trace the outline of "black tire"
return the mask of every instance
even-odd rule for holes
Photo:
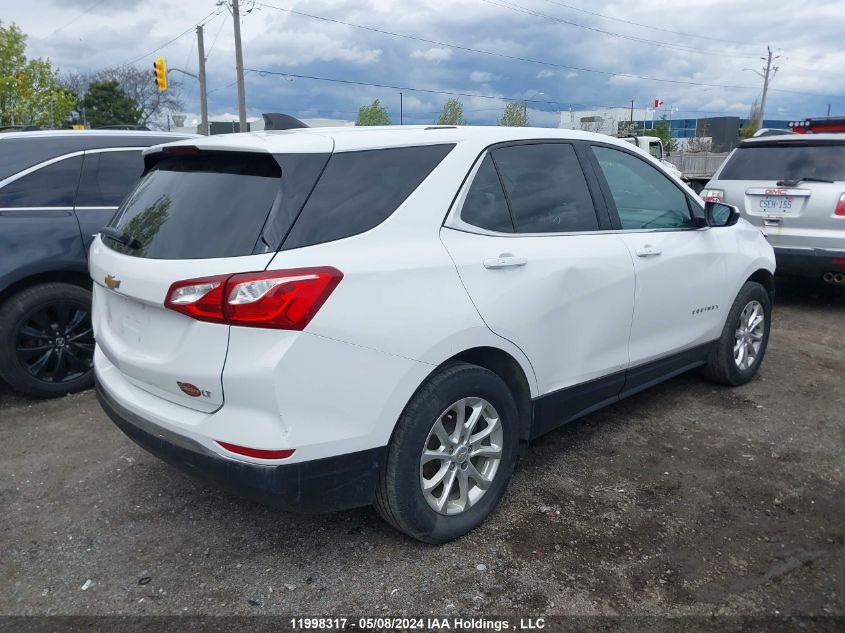
[[[381,474],[374,505],[381,516],[397,529],[414,538],[427,543],[438,544],[458,538],[479,526],[495,508],[503,495],[517,459],[519,435],[517,406],[508,387],[498,375],[486,369],[466,363],[454,363],[445,366],[428,378],[411,399],[400,417],[390,443],[385,467]],[[483,398],[495,407],[503,430],[501,460],[490,485],[475,503],[459,514],[449,515],[438,513],[426,500],[421,488],[421,456],[433,425],[452,404],[469,397]]]
[[[765,355],[771,327],[771,299],[764,287],[758,283],[749,281],[744,284],[737,296],[728,314],[724,328],[716,348],[704,370],[705,376],[716,382],[732,386],[738,386],[749,382],[756,374]],[[734,349],[736,342],[736,334],[743,311],[753,301],[760,302],[764,318],[762,338],[759,351],[753,363],[746,368],[740,368],[735,360]]]
[[[91,292],[81,287],[67,283],[51,282],[29,287],[9,297],[0,307],[0,376],[15,389],[29,395],[46,398],[57,397],[89,388],[93,385],[93,356],[94,342],[90,324]],[[42,359],[43,365],[34,370]]]

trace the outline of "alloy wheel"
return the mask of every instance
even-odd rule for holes
[[[420,483],[424,497],[432,509],[441,514],[454,515],[462,513],[477,503],[489,489],[501,463],[504,433],[501,421],[495,407],[484,398],[470,397],[459,400],[446,409],[435,421],[424,445],[420,461]]]
[[[30,375],[41,381],[51,383],[66,383],[77,379],[92,369],[95,343],[89,308],[77,302],[66,301],[53,303],[38,308],[23,319],[15,334],[15,350],[19,363]]]
[[[734,359],[737,367],[744,372],[754,365],[760,353],[765,330],[765,315],[762,304],[754,299],[746,305],[741,314],[735,334]]]

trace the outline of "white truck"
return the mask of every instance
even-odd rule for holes
[[[702,191],[718,167],[727,158],[727,153],[686,153],[682,152],[673,156],[671,161],[667,160],[669,154],[665,152],[661,138],[654,136],[628,136],[621,139],[637,146],[655,157],[669,171],[680,178],[686,183],[698,194]]]

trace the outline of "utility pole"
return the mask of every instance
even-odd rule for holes
[[[742,70],[749,70],[754,73],[763,78],[763,87],[759,109],[757,115],[757,129],[761,128],[763,123],[764,117],[768,90],[770,82],[779,70],[779,66],[772,66],[773,62],[780,58],[780,55],[774,55],[770,46],[767,46],[767,56],[760,59],[766,62],[762,72],[752,69],[745,68]]]
[[[231,0],[231,5],[234,29],[234,36],[236,59],[236,69],[238,96],[239,118],[239,132],[247,132],[244,77],[242,47],[240,25],[240,17],[238,0]]]
[[[525,100],[523,100],[523,120],[527,120],[527,101]]]
[[[200,134],[205,135],[209,135],[208,109],[207,99],[206,76],[204,45],[204,36],[203,25],[198,25],[196,30],[197,34],[197,44],[199,57],[198,62],[198,76],[200,95],[201,117]]]
[[[770,46],[767,46],[767,51],[766,64],[763,89],[759,114],[759,119],[758,128],[762,127],[764,118],[768,88],[770,81],[778,71],[779,67],[772,67],[772,60],[781,57],[779,56],[773,57],[773,53]]]
[[[400,125],[403,125],[403,94],[400,90],[399,94],[400,98]]]
[[[630,122],[633,123],[634,119],[634,101],[632,98],[631,103],[630,118]]]

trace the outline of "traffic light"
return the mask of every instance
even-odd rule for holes
[[[167,72],[165,59],[163,57],[159,57],[154,62],[154,73],[157,86],[160,91],[164,91],[167,90]]]

